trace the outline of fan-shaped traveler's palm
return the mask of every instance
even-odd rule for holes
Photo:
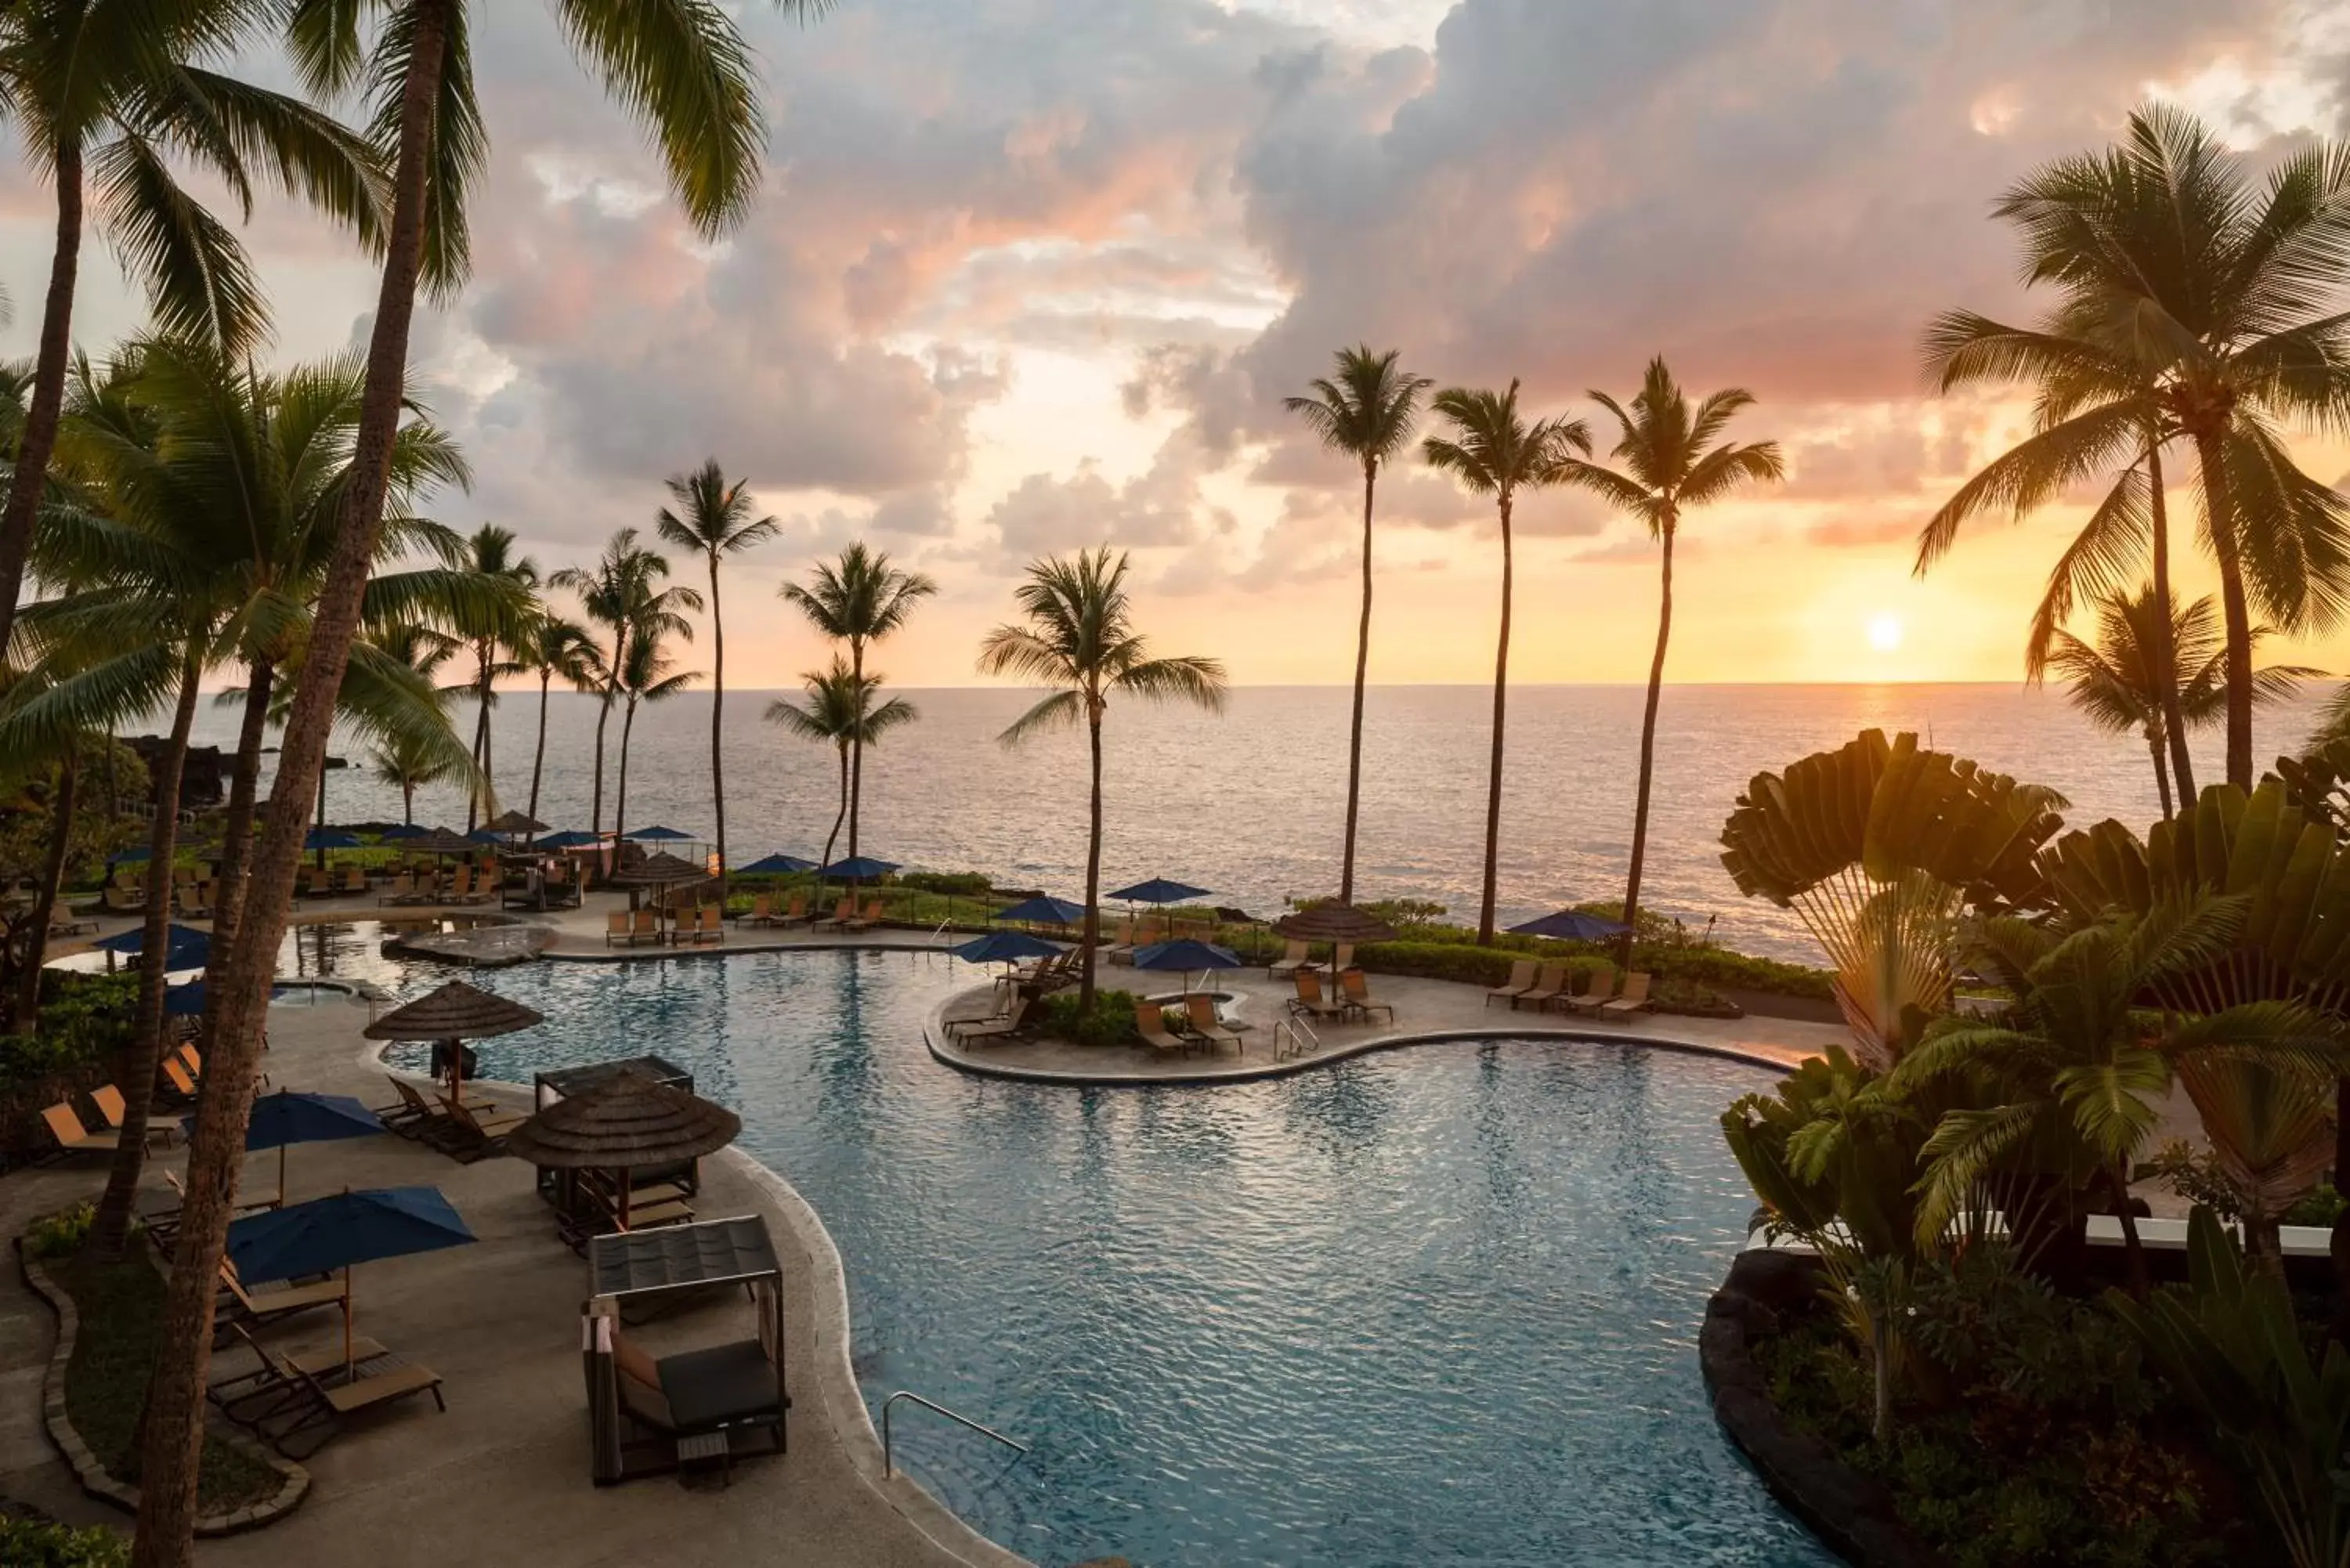
[[[728,866],[723,763],[723,636],[720,595],[721,557],[738,554],[775,538],[780,525],[772,515],[754,517],[747,480],[729,482],[714,456],[696,471],[671,475],[666,483],[675,504],[660,510],[657,521],[660,536],[671,544],[702,554],[707,563],[712,647],[711,757],[715,838],[722,885]]]
[[[894,567],[887,553],[870,549],[860,541],[846,548],[835,562],[817,562],[807,584],[785,583],[779,592],[825,636],[848,645],[851,673],[862,678],[867,649],[899,630],[922,601],[937,593],[937,585],[928,576]],[[847,853],[852,859],[859,854],[863,742],[852,741]]]
[[[850,803],[850,761],[852,747],[877,742],[885,733],[918,719],[917,709],[901,698],[875,701],[887,678],[877,672],[859,676],[841,655],[836,654],[828,670],[803,673],[803,700],[774,699],[765,711],[765,718],[798,736],[835,746],[839,764],[839,792],[836,819],[827,839],[821,864],[828,866]]]
[[[1512,523],[1518,492],[1561,483],[1563,462],[1574,452],[1591,452],[1588,427],[1582,421],[1557,418],[1528,423],[1518,408],[1519,383],[1513,379],[1506,392],[1455,388],[1439,392],[1430,405],[1446,431],[1422,441],[1423,458],[1472,493],[1495,499],[1503,549],[1502,591],[1492,708],[1487,817],[1478,941],[1490,945],[1493,936],[1506,711],[1507,673],[1511,633],[1513,566]]]

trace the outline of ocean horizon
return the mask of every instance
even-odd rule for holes
[[[1741,950],[1813,963],[1822,955],[1791,913],[1740,896],[1719,863],[1720,826],[1750,779],[1873,728],[1917,731],[1928,743],[2064,794],[2071,827],[2113,817],[2141,832],[2160,811],[2144,741],[2095,732],[2055,689],[1994,682],[1669,684],[1661,704],[1644,904]],[[1350,686],[1236,686],[1225,714],[1115,702],[1105,723],[1103,888],[1162,875],[1210,888],[1213,902],[1274,917],[1290,901],[1336,892],[1343,824]],[[1086,751],[1082,732],[1054,733],[1007,750],[994,737],[1034,701],[1034,692],[1000,686],[901,689],[921,717],[867,752],[859,851],[918,869],[979,871],[1002,885],[1080,897],[1086,845]],[[1629,846],[1644,684],[1512,685],[1496,909],[1504,926],[1581,900],[1620,898]],[[1367,690],[1357,898],[1428,899],[1464,923],[1476,919],[1482,867],[1491,693],[1489,686],[1382,684]],[[761,717],[778,690],[727,691],[725,750],[730,858],[739,865],[777,849],[812,857],[822,853],[838,797],[833,751],[790,735]],[[639,708],[630,747],[625,826],[661,825],[705,837],[711,831],[708,691]],[[548,702],[546,764],[536,815],[557,829],[588,826],[598,701],[560,691]],[[527,806],[539,707],[536,691],[502,691],[493,709],[493,771],[501,806]],[[326,795],[329,821],[400,820],[400,791],[372,775],[362,740],[338,732]],[[2255,753],[2263,763],[2302,743],[2334,683],[2319,682],[2258,715]],[[463,791],[434,785],[418,791],[415,821],[464,826]],[[207,701],[198,711],[196,743],[234,745],[239,711]],[[2194,738],[2199,784],[2220,775],[2222,738],[2213,730]],[[608,721],[604,823],[613,820],[622,712]],[[472,703],[452,707],[458,734],[473,733]]]

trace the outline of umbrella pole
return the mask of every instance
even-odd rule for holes
[[[286,1200],[286,1145],[281,1143],[279,1147],[280,1157],[278,1190],[277,1197],[279,1207],[284,1207]]]
[[[344,1287],[343,1314],[345,1321],[345,1346],[346,1355],[345,1380],[347,1384],[351,1380],[354,1366],[354,1314],[351,1293],[351,1267],[347,1264],[344,1270]]]
[[[629,1167],[622,1167],[620,1172],[620,1185],[619,1212],[619,1224],[621,1231],[626,1231],[629,1227],[629,1215],[632,1172]]]

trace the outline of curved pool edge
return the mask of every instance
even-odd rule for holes
[[[847,1277],[837,1247],[816,1210],[787,1179],[745,1151],[731,1147],[712,1157],[730,1162],[757,1190],[806,1262],[812,1306],[808,1331],[815,1346],[813,1375],[827,1422],[860,1481],[936,1549],[971,1568],[1039,1568],[1036,1564],[986,1537],[905,1471],[885,1476],[882,1446],[855,1374]],[[356,1058],[359,1065],[430,1089],[438,1081],[392,1068],[381,1060],[391,1042],[363,1041]],[[499,1079],[468,1080],[531,1099],[533,1086]]]
[[[924,1044],[934,1060],[975,1077],[1076,1087],[1139,1087],[1207,1086],[1255,1082],[1295,1075],[1378,1052],[1466,1041],[1536,1040],[1629,1044],[1729,1060],[1784,1073],[1792,1069],[1789,1060],[1769,1049],[1650,1032],[1632,1033],[1556,1026],[1456,1027],[1381,1035],[1287,1061],[1170,1072],[1138,1071],[1093,1073],[992,1061],[964,1052],[945,1039],[943,1025],[947,1012],[987,989],[974,986],[948,998],[930,1012],[923,1023]]]

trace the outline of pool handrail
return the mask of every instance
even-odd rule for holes
[[[908,1400],[983,1435],[1026,1456],[1031,1450],[1028,1447],[984,1425],[910,1390],[899,1389],[888,1396],[882,1407],[880,1427],[884,1450],[885,1478],[894,1475],[890,1415],[892,1407],[900,1399]]]

